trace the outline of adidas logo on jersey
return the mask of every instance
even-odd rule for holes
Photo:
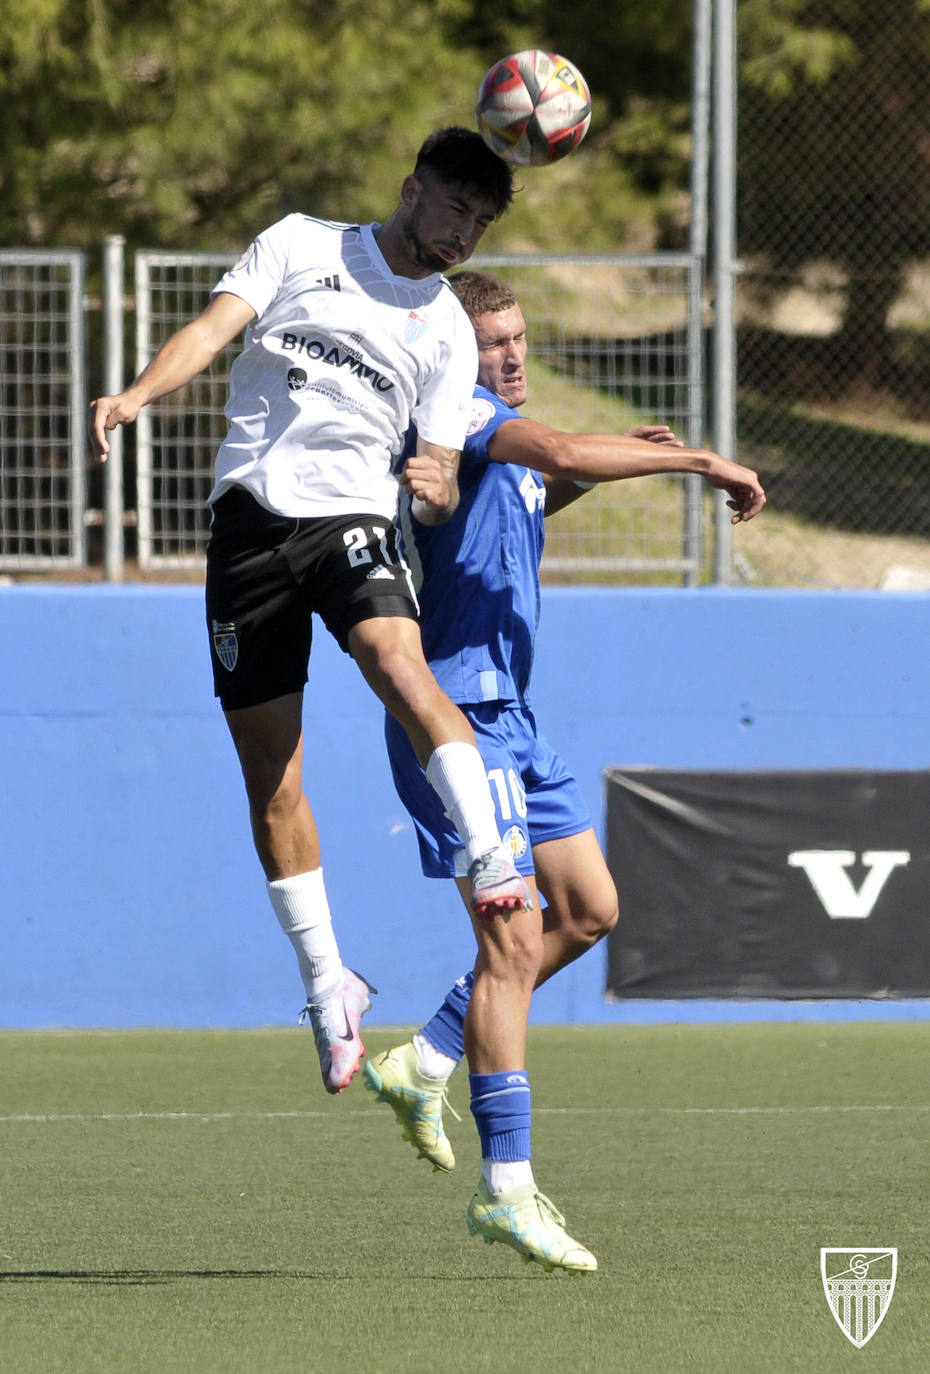
[[[367,575],[366,580],[371,580],[384,579],[393,580],[395,574],[385,566],[377,566],[370,571]]]

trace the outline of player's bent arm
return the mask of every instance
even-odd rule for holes
[[[516,463],[542,472],[547,480],[547,505],[550,514],[576,498],[564,487],[560,505],[555,483],[598,482],[653,475],[676,473],[701,475],[711,486],[729,491],[736,520],[748,520],[761,509],[766,497],[756,473],[713,452],[630,435],[574,434],[557,430],[523,417],[502,423],[489,442],[488,453],[495,462]],[[548,490],[554,498],[550,506]]]
[[[502,423],[489,442],[488,452],[493,461],[514,463],[530,467],[554,478],[595,482],[674,472],[690,472],[704,475],[712,455],[707,451],[682,447],[628,435],[588,433],[580,434],[555,430],[534,420],[522,417]]]
[[[253,308],[240,298],[230,293],[221,293],[214,298],[200,316],[180,329],[165,342],[149,363],[125,391],[116,396],[101,397],[91,403],[91,435],[98,457],[105,458],[109,448],[106,432],[136,419],[144,405],[180,388],[208,366],[222,349],[234,339],[257,316]]]
[[[460,495],[458,481],[460,450],[440,446],[418,436],[416,453],[406,460],[400,483],[412,496],[412,513],[415,519],[424,525],[438,525],[448,521],[459,504]]]

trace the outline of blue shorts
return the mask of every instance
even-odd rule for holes
[[[592,822],[578,784],[564,763],[545,738],[537,734],[535,719],[529,708],[492,703],[460,706],[474,729],[478,747],[486,768],[502,841],[512,852],[518,870],[526,876],[535,873],[531,846],[544,841],[567,837],[590,829]],[[445,814],[440,801],[418,763],[405,731],[390,715],[386,716],[385,733],[396,792],[415,823],[424,876],[442,878],[467,875],[462,840]]]

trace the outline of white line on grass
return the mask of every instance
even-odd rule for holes
[[[824,1105],[788,1105],[677,1107],[670,1106],[544,1107],[534,1108],[534,1115],[558,1114],[563,1115],[786,1115],[891,1112],[917,1113],[930,1111],[930,1104],[868,1104]],[[175,1112],[20,1114],[0,1115],[0,1124],[37,1124],[70,1122],[191,1121],[198,1122],[279,1119],[296,1119],[303,1120],[332,1119],[332,1113],[325,1111],[252,1111],[196,1112]],[[349,1116],[384,1116],[377,1108],[349,1110]]]

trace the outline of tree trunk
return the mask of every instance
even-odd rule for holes
[[[840,352],[841,376],[848,377],[852,386],[874,390],[888,382],[891,351],[888,324],[889,311],[899,292],[901,271],[857,272],[853,268],[850,272],[845,315],[837,342]]]

